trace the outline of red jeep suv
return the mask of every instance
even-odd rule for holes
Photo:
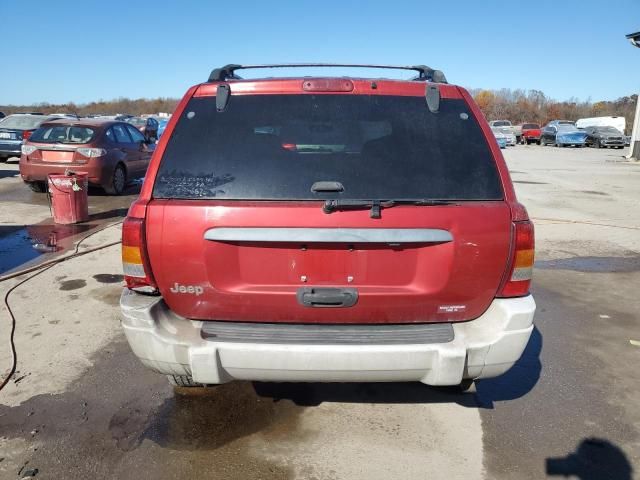
[[[500,376],[521,356],[532,331],[535,303],[529,291],[534,255],[533,227],[523,206],[517,202],[505,162],[486,121],[466,89],[448,84],[442,72],[424,66],[387,68],[415,70],[418,74],[412,81],[378,78],[314,77],[243,79],[236,74],[241,69],[274,68],[286,65],[227,66],[213,71],[208,81],[191,88],[182,99],[155,151],[138,200],[131,207],[123,227],[122,259],[127,286],[121,297],[122,323],[131,348],[143,363],[181,386],[224,383],[235,379],[259,381],[418,381],[431,385],[468,385],[475,379]],[[298,64],[294,67],[364,67],[360,65]]]

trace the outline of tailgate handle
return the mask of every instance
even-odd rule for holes
[[[302,305],[308,307],[330,308],[347,307],[351,307],[357,302],[358,294],[357,290],[353,288],[338,288],[316,287],[305,287],[298,289],[296,294],[298,302]]]

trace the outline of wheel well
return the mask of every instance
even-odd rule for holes
[[[126,176],[128,176],[128,171],[127,167],[122,161],[118,161],[115,167],[114,168],[114,172],[116,167],[120,166],[122,167],[124,171]]]

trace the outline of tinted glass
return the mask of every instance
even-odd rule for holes
[[[46,117],[39,115],[23,115],[17,114],[8,116],[0,120],[0,128],[24,130],[29,130],[37,128],[42,123],[47,120],[50,120],[50,117]]]
[[[94,139],[95,132],[92,128],[80,126],[58,125],[45,125],[34,132],[30,138],[31,142],[49,143],[78,144],[90,143]]]
[[[130,134],[134,142],[137,143],[141,142],[145,140],[144,136],[135,127],[128,125],[127,126],[128,131],[129,129],[129,134]]]
[[[526,124],[523,124],[522,127],[524,129],[538,129],[540,128],[539,125],[530,123]]]
[[[117,141],[115,139],[115,135],[112,128],[111,128],[106,132],[105,136],[109,141],[113,142]]]
[[[441,100],[439,113],[430,113],[423,97],[368,96],[364,95],[258,95],[254,96],[232,96],[225,112],[217,112],[215,98],[193,98],[180,118],[164,153],[154,188],[154,196],[164,198],[284,199],[315,199],[338,198],[361,199],[425,199],[497,200],[502,198],[501,186],[489,145],[476,121],[463,100]],[[341,182],[344,192],[311,192],[312,184],[322,181]]]
[[[613,127],[607,126],[603,126],[605,127],[597,127],[597,131],[601,132],[602,133],[615,134],[622,135],[622,133],[620,131]]]
[[[509,121],[495,121],[494,123],[493,121],[493,126],[500,127],[505,126],[509,126],[511,125]]]
[[[116,141],[119,143],[132,143],[132,141],[129,135],[126,130],[126,126],[121,124],[117,124],[112,127],[116,137]]]

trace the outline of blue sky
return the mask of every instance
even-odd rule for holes
[[[471,88],[540,89],[553,99],[613,99],[640,90],[640,49],[631,47],[623,35],[640,30],[640,0],[529,0],[526,4],[517,0],[379,1],[260,1],[118,0],[102,1],[0,0],[2,46],[0,78],[0,104],[27,104],[39,102],[83,102],[120,97],[180,97],[189,85],[204,81],[212,67],[232,63],[300,62],[305,61],[406,64],[426,64],[443,70],[450,81]]]

